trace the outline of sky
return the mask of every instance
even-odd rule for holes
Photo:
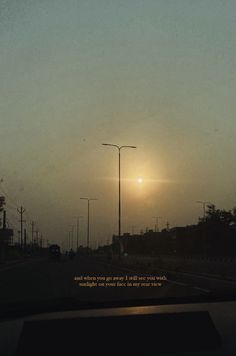
[[[122,231],[128,232],[155,227],[155,216],[160,216],[160,227],[165,227],[167,220],[172,227],[195,223],[202,214],[202,206],[195,201],[202,200],[213,202],[218,208],[231,209],[236,205],[236,168],[235,163],[236,103],[235,98],[236,80],[236,2],[232,0],[65,0],[0,0],[0,177],[3,181],[0,185],[0,194],[6,196],[9,223],[17,232],[19,225],[16,208],[22,205],[26,210],[27,230],[33,219],[45,238],[62,244],[75,221],[74,215],[83,215],[80,232],[80,244],[86,244],[87,204],[79,197],[89,197],[99,199],[91,203],[91,241],[93,245],[106,243],[117,230],[118,198],[118,156],[116,150],[101,144],[136,145],[136,149],[123,150],[121,155]],[[143,179],[142,183],[137,182],[139,177]]]

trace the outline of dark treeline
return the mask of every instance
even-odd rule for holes
[[[139,235],[124,234],[121,238],[120,243],[118,238],[114,236],[113,241],[113,250],[115,253],[119,251],[122,245],[122,252],[130,255],[134,254],[152,256],[157,256],[162,254],[166,254],[182,256],[190,255],[207,256],[227,256],[236,257],[236,208],[228,211],[218,209],[213,205],[208,205],[206,213],[204,218],[200,218],[198,224],[182,227],[177,227],[169,229],[164,229],[160,232],[154,232],[150,230],[143,234]]]

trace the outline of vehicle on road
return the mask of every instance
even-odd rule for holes
[[[68,256],[70,260],[74,259],[75,255],[75,252],[71,249],[68,254]]]
[[[55,244],[54,244],[50,246],[49,249],[49,259],[56,260],[60,260],[61,256],[60,246]]]

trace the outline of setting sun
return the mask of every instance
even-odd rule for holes
[[[138,178],[137,182],[138,180],[138,183],[142,184],[140,183],[143,183],[143,178],[139,177],[141,178]]]

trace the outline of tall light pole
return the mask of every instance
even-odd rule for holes
[[[69,231],[68,234],[68,248],[70,251],[71,247],[71,231]]]
[[[90,201],[94,201],[98,199],[92,198],[79,198],[82,200],[87,200],[88,208],[87,224],[87,248],[89,248],[89,244],[90,240],[89,242],[90,234]]]
[[[25,213],[25,209],[21,206],[19,210],[17,207],[17,211],[20,215],[20,222],[21,230],[20,228],[21,233],[20,242],[21,248],[23,248],[23,222],[24,224],[25,220],[23,220],[23,214]]]
[[[118,174],[119,178],[118,182],[119,190],[118,209],[118,235],[120,238],[121,234],[121,153],[120,155],[121,149],[128,148],[136,148],[136,146],[131,146],[127,145],[123,146],[120,146],[113,144],[104,143],[101,145],[115,147],[117,150],[118,148],[118,164],[119,172]]]
[[[73,245],[74,231],[74,225],[71,225],[71,248],[73,251]]]
[[[206,205],[208,204],[212,204],[210,202],[206,201],[196,201],[196,203],[202,204],[203,210],[203,217],[205,221],[206,211]]]
[[[78,248],[79,234],[79,222],[81,218],[82,220],[83,216],[75,216],[74,218],[76,219],[77,223],[77,232],[76,230],[77,234],[76,239],[77,252],[78,252]]]

